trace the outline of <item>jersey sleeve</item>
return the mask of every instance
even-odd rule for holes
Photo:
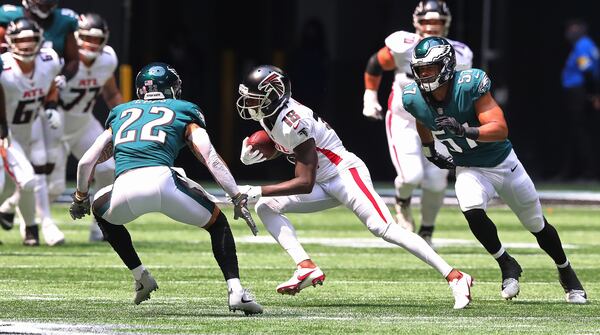
[[[476,101],[482,96],[489,92],[491,88],[491,81],[487,73],[482,70],[478,69],[473,69],[471,74],[472,78],[472,85],[469,90],[472,101]],[[466,76],[465,79],[466,82]]]
[[[473,53],[471,49],[466,45],[462,43],[457,41],[449,40],[453,47],[455,51],[456,61],[456,71],[463,70],[472,68],[473,57]]]
[[[115,72],[118,66],[118,58],[113,48],[107,45],[103,48],[103,53],[106,53],[108,57],[107,58],[107,65],[109,68],[111,73]]]
[[[204,116],[202,111],[196,104],[189,102],[185,102],[181,111],[182,118],[184,123],[194,123],[198,124],[201,128],[206,128],[206,124]]]
[[[70,9],[66,8],[59,8],[55,10],[60,11],[61,20],[62,19],[65,23],[65,24],[70,32],[75,32],[78,28],[78,24],[77,13],[74,11]]]
[[[413,104],[414,98],[418,89],[417,84],[414,82],[403,87],[402,92],[402,102],[404,109],[408,112],[414,117],[416,117]]]
[[[23,16],[22,9],[22,8],[12,5],[7,4],[5,5],[0,6],[0,26],[6,27],[10,22],[18,18]]]
[[[109,111],[108,116],[105,122],[105,129],[107,129],[111,128],[112,122],[115,120],[116,116],[116,108],[113,108],[113,109]]]

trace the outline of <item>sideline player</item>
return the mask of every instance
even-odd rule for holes
[[[255,68],[246,76],[239,88],[240,96],[236,104],[241,118],[258,121],[276,144],[277,150],[295,158],[295,178],[277,184],[258,186],[247,186],[242,190],[253,200],[257,200],[256,211],[266,228],[297,265],[297,269],[289,280],[277,286],[277,293],[293,295],[311,285],[322,284],[326,275],[310,258],[296,237],[295,229],[284,213],[311,213],[343,205],[350,209],[373,234],[388,242],[402,247],[438,271],[447,280],[455,298],[454,309],[462,309],[471,302],[470,288],[472,284],[471,276],[452,268],[419,236],[393,223],[393,218],[384,202],[374,190],[368,169],[361,159],[346,149],[334,130],[310,109],[291,98],[291,84],[289,78],[278,68],[267,64]],[[267,159],[246,143],[246,138],[242,146],[241,161],[246,165],[261,162]]]
[[[44,152],[44,147],[35,147],[32,135],[32,123],[43,104],[45,117],[57,129],[60,125],[57,109],[58,94],[54,82],[54,78],[62,68],[57,54],[51,48],[42,48],[42,29],[32,20],[21,18],[9,24],[6,31],[9,52],[2,54],[2,72],[0,78],[4,101],[0,103],[6,114],[6,123],[11,132],[7,139],[3,140],[7,154],[5,158],[8,172],[17,186],[15,193],[9,199],[19,206],[24,223],[21,230],[24,244],[30,246],[39,245],[39,229],[35,221],[35,206],[49,208],[47,190],[39,193],[39,189],[44,190],[46,183],[46,175],[36,173],[44,162],[36,162],[36,152]],[[64,243],[64,235],[51,219],[43,219],[41,223],[45,240],[49,246]],[[12,220],[1,223],[4,228],[12,229]]]
[[[150,298],[150,293],[158,288],[157,283],[141,262],[134,248],[125,224],[146,213],[160,212],[177,221],[204,228],[210,233],[214,256],[227,282],[230,310],[241,310],[247,314],[262,313],[262,308],[241,285],[234,239],[226,218],[207,193],[200,186],[173,169],[173,163],[181,148],[187,144],[201,162],[205,164],[216,180],[234,200],[235,219],[241,217],[249,223],[254,223],[246,206],[248,195],[240,193],[234,179],[229,170],[210,142],[202,112],[196,105],[180,99],[181,91],[181,80],[175,70],[165,63],[152,63],[143,67],[136,77],[136,91],[139,99],[118,106],[112,109],[106,122],[106,129],[78,162],[77,187],[70,210],[71,216],[76,219],[90,213],[90,207],[106,239],[132,273],[135,281],[134,303],[138,304]],[[109,156],[103,153],[106,147],[114,154],[116,165],[116,178],[114,184],[106,187],[97,192],[91,206],[88,193],[89,180],[95,165]]]
[[[109,37],[109,31],[108,26],[103,18],[97,14],[91,13],[79,15],[76,37],[79,48],[79,70],[60,92],[60,98],[59,111],[64,125],[62,141],[54,144],[59,147],[51,152],[57,152],[56,165],[48,179],[49,196],[52,203],[57,198],[64,192],[66,185],[66,170],[67,158],[71,152],[79,160],[86,151],[103,131],[103,127],[93,114],[93,110],[97,97],[101,95],[109,108],[113,108],[123,102],[114,76],[114,72],[118,64],[118,59],[113,49],[106,44]],[[114,160],[110,159],[105,162],[96,166],[94,177],[97,190],[112,183],[114,178]],[[91,223],[89,241],[103,241],[103,236],[95,221]]]
[[[587,296],[566,256],[556,229],[548,223],[543,214],[539,198],[534,185],[514,151],[511,142],[507,139],[508,129],[503,113],[490,92],[491,81],[485,72],[478,69],[455,71],[455,53],[451,43],[439,37],[427,37],[414,48],[411,66],[416,82],[405,87],[403,94],[403,105],[417,120],[417,129],[423,144],[424,155],[440,168],[449,169],[456,167],[456,195],[461,209],[474,235],[499,264],[502,274],[501,297],[510,300],[520,292],[519,280],[522,270],[516,260],[509,255],[499,240],[496,227],[486,213],[487,204],[496,192],[518,217],[523,226],[535,236],[539,245],[553,260],[557,267],[560,282],[566,293],[566,300],[570,303],[586,303]],[[434,136],[448,147],[452,157],[446,157],[437,152],[433,143]]]
[[[370,57],[364,75],[365,88],[363,113],[367,118],[382,119],[382,108],[379,103],[377,93],[381,80],[383,71],[396,71],[385,118],[385,123],[390,156],[397,173],[394,183],[396,192],[396,221],[405,228],[414,231],[414,221],[411,209],[411,197],[414,189],[418,186],[422,187],[421,207],[421,223],[418,234],[430,244],[436,218],[442,205],[447,184],[448,171],[439,169],[425,159],[420,150],[420,140],[416,130],[415,119],[402,106],[402,87],[414,81],[410,68],[411,53],[415,45],[423,38],[429,36],[447,36],[451,22],[451,13],[445,2],[436,0],[423,0],[418,3],[413,14],[413,22],[416,32],[396,31],[385,39],[385,46]],[[473,55],[469,47],[459,42],[449,40],[456,50],[459,69],[471,68]],[[439,149],[445,152],[443,145],[438,145]]]

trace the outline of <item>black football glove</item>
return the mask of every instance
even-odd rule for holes
[[[436,118],[435,120],[436,128],[443,129],[459,137],[464,137],[475,140],[479,137],[479,129],[476,127],[466,127],[462,125],[453,117],[444,115]]]
[[[249,227],[254,236],[258,235],[258,230],[254,221],[247,207],[248,195],[244,193],[240,193],[237,197],[231,199],[234,205],[234,219],[236,220],[241,217],[245,221]]]
[[[75,191],[71,196],[73,201],[69,209],[69,213],[73,220],[80,219],[86,215],[90,215],[90,206],[91,208],[90,200],[88,195],[82,199],[78,199]]]
[[[435,149],[434,141],[430,143],[423,143],[423,153],[428,160],[441,169],[445,169],[452,170],[456,168],[456,167],[451,156],[445,156],[438,153]]]

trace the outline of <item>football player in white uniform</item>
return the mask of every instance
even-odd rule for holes
[[[66,167],[68,155],[72,153],[79,160],[103,131],[103,127],[93,114],[93,108],[97,97],[101,95],[110,109],[122,103],[122,97],[116,83],[114,72],[118,64],[118,59],[113,49],[106,44],[109,37],[108,25],[102,17],[97,14],[89,13],[79,15],[76,37],[79,48],[80,63],[76,75],[66,83],[66,87],[60,90],[60,98],[59,111],[62,118],[64,127],[62,141],[54,144],[53,148],[48,153],[56,153],[56,165],[49,176],[48,184],[51,202],[60,196],[65,189]],[[96,166],[94,176],[97,190],[112,183],[114,178],[114,161],[112,158]],[[103,241],[103,236],[95,221],[91,225],[89,241]]]
[[[452,268],[419,236],[393,223],[393,217],[382,199],[374,190],[368,169],[361,159],[345,148],[334,130],[310,109],[291,98],[290,79],[279,69],[268,64],[256,68],[248,75],[239,87],[238,112],[242,118],[258,121],[276,144],[277,151],[295,157],[295,178],[273,185],[241,187],[240,191],[248,194],[250,200],[258,200],[255,210],[269,232],[293,259],[297,267],[291,279],[277,286],[277,293],[293,295],[311,285],[322,284],[326,275],[310,258],[296,237],[295,229],[284,213],[310,213],[344,205],[352,211],[374,235],[404,248],[434,268],[446,278],[453,292],[455,300],[454,308],[459,309],[466,307],[470,301],[471,276]],[[241,161],[246,165],[261,162],[268,159],[246,144],[246,138],[242,146]]]
[[[410,205],[413,190],[420,185],[422,189],[421,206],[421,225],[418,233],[430,244],[435,220],[442,205],[447,182],[448,170],[439,169],[424,158],[421,152],[421,144],[417,131],[414,117],[405,110],[402,104],[402,88],[406,85],[414,82],[410,67],[411,54],[414,47],[424,36],[446,36],[451,23],[451,14],[445,2],[436,0],[423,0],[418,3],[413,15],[413,24],[417,32],[398,31],[393,33],[385,39],[385,46],[370,57],[364,75],[365,88],[363,113],[367,118],[382,119],[383,115],[377,92],[380,84],[383,71],[395,70],[395,78],[389,98],[385,122],[390,156],[397,173],[395,180],[397,222],[407,229],[414,231],[414,222]],[[459,42],[449,40],[456,51],[457,70],[471,68],[473,54],[469,47]],[[435,147],[443,152],[447,150],[440,143]]]
[[[32,129],[32,123],[41,107],[44,107],[44,116],[55,129],[61,125],[57,110],[58,93],[53,80],[60,71],[62,66],[59,58],[55,51],[49,48],[41,48],[43,31],[32,19],[20,18],[10,23],[7,28],[6,35],[9,51],[1,56],[3,66],[0,80],[3,90],[3,100],[0,104],[7,118],[3,121],[11,131],[8,137],[3,138],[4,159],[8,172],[17,185],[17,191],[0,207],[0,211],[5,211],[8,203],[18,204],[24,223],[21,229],[25,245],[39,245],[38,227],[35,221],[35,206],[49,209],[46,180],[45,175],[38,173],[45,168],[46,161],[34,161],[32,157],[44,157],[44,147],[37,148],[33,147],[32,132],[41,132],[41,129]],[[64,235],[50,218],[42,218],[42,230],[47,244],[52,245],[64,243]],[[11,228],[12,221],[2,225],[6,228]]]

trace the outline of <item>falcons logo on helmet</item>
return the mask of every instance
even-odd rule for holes
[[[271,90],[275,91],[279,98],[283,96],[285,92],[285,88],[284,84],[282,80],[282,75],[276,72],[273,72],[259,83],[258,89],[263,91],[268,94]]]

